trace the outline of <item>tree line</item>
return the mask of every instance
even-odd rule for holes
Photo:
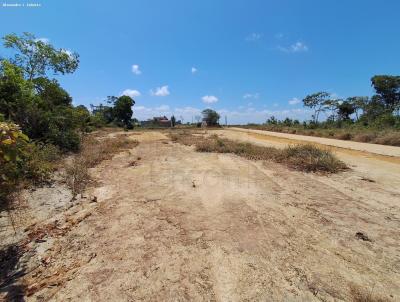
[[[320,113],[329,113],[327,120],[332,122],[337,121],[353,121],[352,116],[355,115],[354,122],[359,122],[366,126],[372,125],[378,121],[385,123],[389,126],[394,126],[398,121],[400,110],[400,76],[381,75],[377,75],[371,78],[371,84],[377,93],[370,98],[366,96],[355,96],[344,99],[333,99],[331,94],[327,92],[319,92],[306,96],[303,100],[304,106],[313,110],[312,123],[319,123]]]

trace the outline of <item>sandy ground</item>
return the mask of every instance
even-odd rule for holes
[[[140,145],[103,163],[91,171],[96,183],[78,202],[52,220],[54,228],[32,246],[25,275],[15,281],[15,286],[22,283],[21,296],[28,301],[268,301],[355,301],[351,288],[372,296],[379,295],[391,301],[400,301],[400,164],[395,158],[347,149],[334,150],[353,169],[339,174],[327,176],[291,171],[279,164],[251,161],[227,154],[196,153],[192,148],[173,143],[161,132],[145,132],[131,135],[140,141]],[[263,145],[283,146],[291,142],[252,136],[235,130],[214,131],[222,136]],[[368,237],[368,241],[357,238],[357,231]],[[91,196],[97,196],[97,202],[91,202]],[[6,294],[10,286],[0,291]]]

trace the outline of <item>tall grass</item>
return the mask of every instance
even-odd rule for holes
[[[230,153],[252,160],[264,160],[271,161],[283,164],[293,169],[308,172],[314,172],[335,173],[347,169],[347,166],[328,150],[324,150],[310,144],[304,145],[295,145],[280,149],[272,147],[265,147],[256,145],[249,143],[238,142],[226,139],[219,138],[218,136],[214,135],[208,137],[194,136],[188,133],[174,133],[171,138],[174,141],[187,145],[194,145],[197,152],[203,152]]]

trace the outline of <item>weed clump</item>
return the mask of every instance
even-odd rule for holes
[[[278,156],[277,159],[278,162],[282,162],[295,169],[307,172],[319,172],[336,173],[343,170],[347,168],[345,164],[334,156],[329,150],[324,150],[312,145],[308,144],[306,145],[298,145],[290,146],[282,150]]]

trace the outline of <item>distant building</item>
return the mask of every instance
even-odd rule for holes
[[[154,117],[145,121],[141,121],[141,126],[146,127],[171,127],[171,121],[165,116],[161,116],[159,117]]]

